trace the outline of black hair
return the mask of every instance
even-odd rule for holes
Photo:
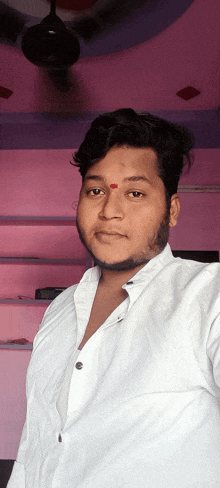
[[[93,122],[78,150],[73,157],[76,166],[78,166],[83,180],[90,167],[104,157],[110,148],[114,146],[127,146],[140,148],[147,147],[151,147],[156,151],[157,155],[158,174],[162,180],[165,186],[168,199],[177,192],[179,179],[185,165],[190,169],[192,162],[192,157],[190,153],[194,145],[194,136],[188,129],[148,113],[139,115],[132,108],[126,108],[99,115]]]

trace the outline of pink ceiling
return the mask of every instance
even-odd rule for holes
[[[61,93],[48,82],[46,74],[29,62],[18,48],[1,45],[1,85],[13,91],[13,95],[7,99],[1,99],[1,112],[34,112],[38,111],[61,112],[80,112],[113,110],[120,107],[131,107],[137,110],[216,110],[220,104],[220,60],[219,56],[220,40],[220,30],[219,26],[220,12],[220,0],[213,0],[209,2],[205,0],[195,0],[182,16],[161,33],[149,40],[139,45],[121,52],[108,55],[80,59],[71,69],[72,79],[72,87],[69,93]],[[194,87],[202,93],[191,100],[185,101],[177,96],[176,92],[189,85]]]

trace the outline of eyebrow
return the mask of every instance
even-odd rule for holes
[[[134,182],[143,181],[147,182],[148,184],[152,184],[151,183],[150,179],[143,175],[135,175],[133,176],[127,177],[122,180],[123,182],[132,181]],[[89,176],[85,176],[84,181],[89,180],[104,181],[104,179],[102,176],[96,175],[87,175]]]

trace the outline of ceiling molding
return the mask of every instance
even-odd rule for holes
[[[19,113],[1,113],[0,140],[1,148],[6,150],[13,149],[73,149],[78,148],[83,139],[92,122],[102,112],[90,112],[81,115],[72,113],[65,114],[63,113],[58,114],[42,113]],[[206,149],[220,148],[220,119],[219,112],[210,110],[194,111],[151,111],[152,114],[166,119],[170,121],[187,127],[195,134],[195,149]],[[138,113],[147,113],[143,112],[138,111]]]

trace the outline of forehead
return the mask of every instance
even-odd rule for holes
[[[157,162],[157,155],[153,148],[137,148],[126,146],[119,147],[115,146],[110,149],[104,157],[90,167],[87,172],[86,176],[95,174],[99,174],[103,176],[108,176],[111,178],[115,176],[125,176],[145,173],[149,177],[158,177]]]

